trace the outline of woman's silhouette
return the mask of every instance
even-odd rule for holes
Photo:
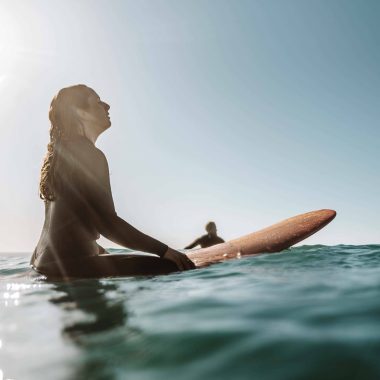
[[[40,187],[40,197],[45,201],[45,220],[41,236],[31,260],[34,269],[48,276],[57,278],[76,277],[98,277],[120,275],[144,275],[168,273],[179,270],[193,269],[194,265],[186,255],[174,250],[157,240],[140,232],[117,215],[114,206],[110,185],[108,166],[105,155],[94,146],[99,135],[110,127],[109,105],[102,101],[94,90],[84,85],[77,85],[60,90],[51,103],[49,115],[51,125],[48,151],[41,170]],[[136,250],[157,254],[155,256],[109,255],[96,241],[100,234],[120,245]]]

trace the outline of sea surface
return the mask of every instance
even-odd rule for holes
[[[242,379],[275,380],[319,379],[324,380],[380,380],[380,245],[351,246],[347,245],[329,246],[314,245],[297,247],[277,254],[263,254],[253,257],[243,258],[188,272],[155,277],[119,278],[96,280],[77,280],[69,283],[47,282],[41,277],[32,277],[28,271],[29,254],[0,254],[0,380],[120,379],[145,380],[191,379],[204,380]]]

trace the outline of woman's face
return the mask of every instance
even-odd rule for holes
[[[106,103],[100,100],[100,97],[94,92],[92,90],[88,98],[88,106],[85,111],[86,111],[86,119],[97,131],[100,134],[111,126],[111,123],[108,110],[109,112],[110,106]]]

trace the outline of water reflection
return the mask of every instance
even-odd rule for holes
[[[127,325],[128,313],[125,307],[125,295],[114,282],[101,280],[88,280],[55,284],[54,290],[60,294],[49,300],[64,310],[64,317],[62,333],[65,338],[76,345],[81,350],[77,368],[71,378],[80,379],[115,379],[115,368],[109,363],[113,361],[112,352],[117,346],[124,345],[127,339],[139,335],[140,331]]]
[[[14,282],[5,284],[5,290],[0,292],[0,298],[2,305],[6,307],[11,306],[19,306],[19,301],[21,297],[21,295],[23,295],[30,289],[35,288],[41,286],[38,284],[33,284],[33,285],[21,283],[12,283]]]

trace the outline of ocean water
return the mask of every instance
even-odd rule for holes
[[[350,246],[346,245],[330,246],[299,246],[276,254],[262,254],[255,257],[238,259],[195,271],[155,277],[79,280],[68,283],[52,283],[28,274],[28,256],[24,254],[0,254],[0,379],[26,380],[31,379],[124,379],[141,380],[194,379],[323,380],[376,380],[380,379],[380,245]]]

